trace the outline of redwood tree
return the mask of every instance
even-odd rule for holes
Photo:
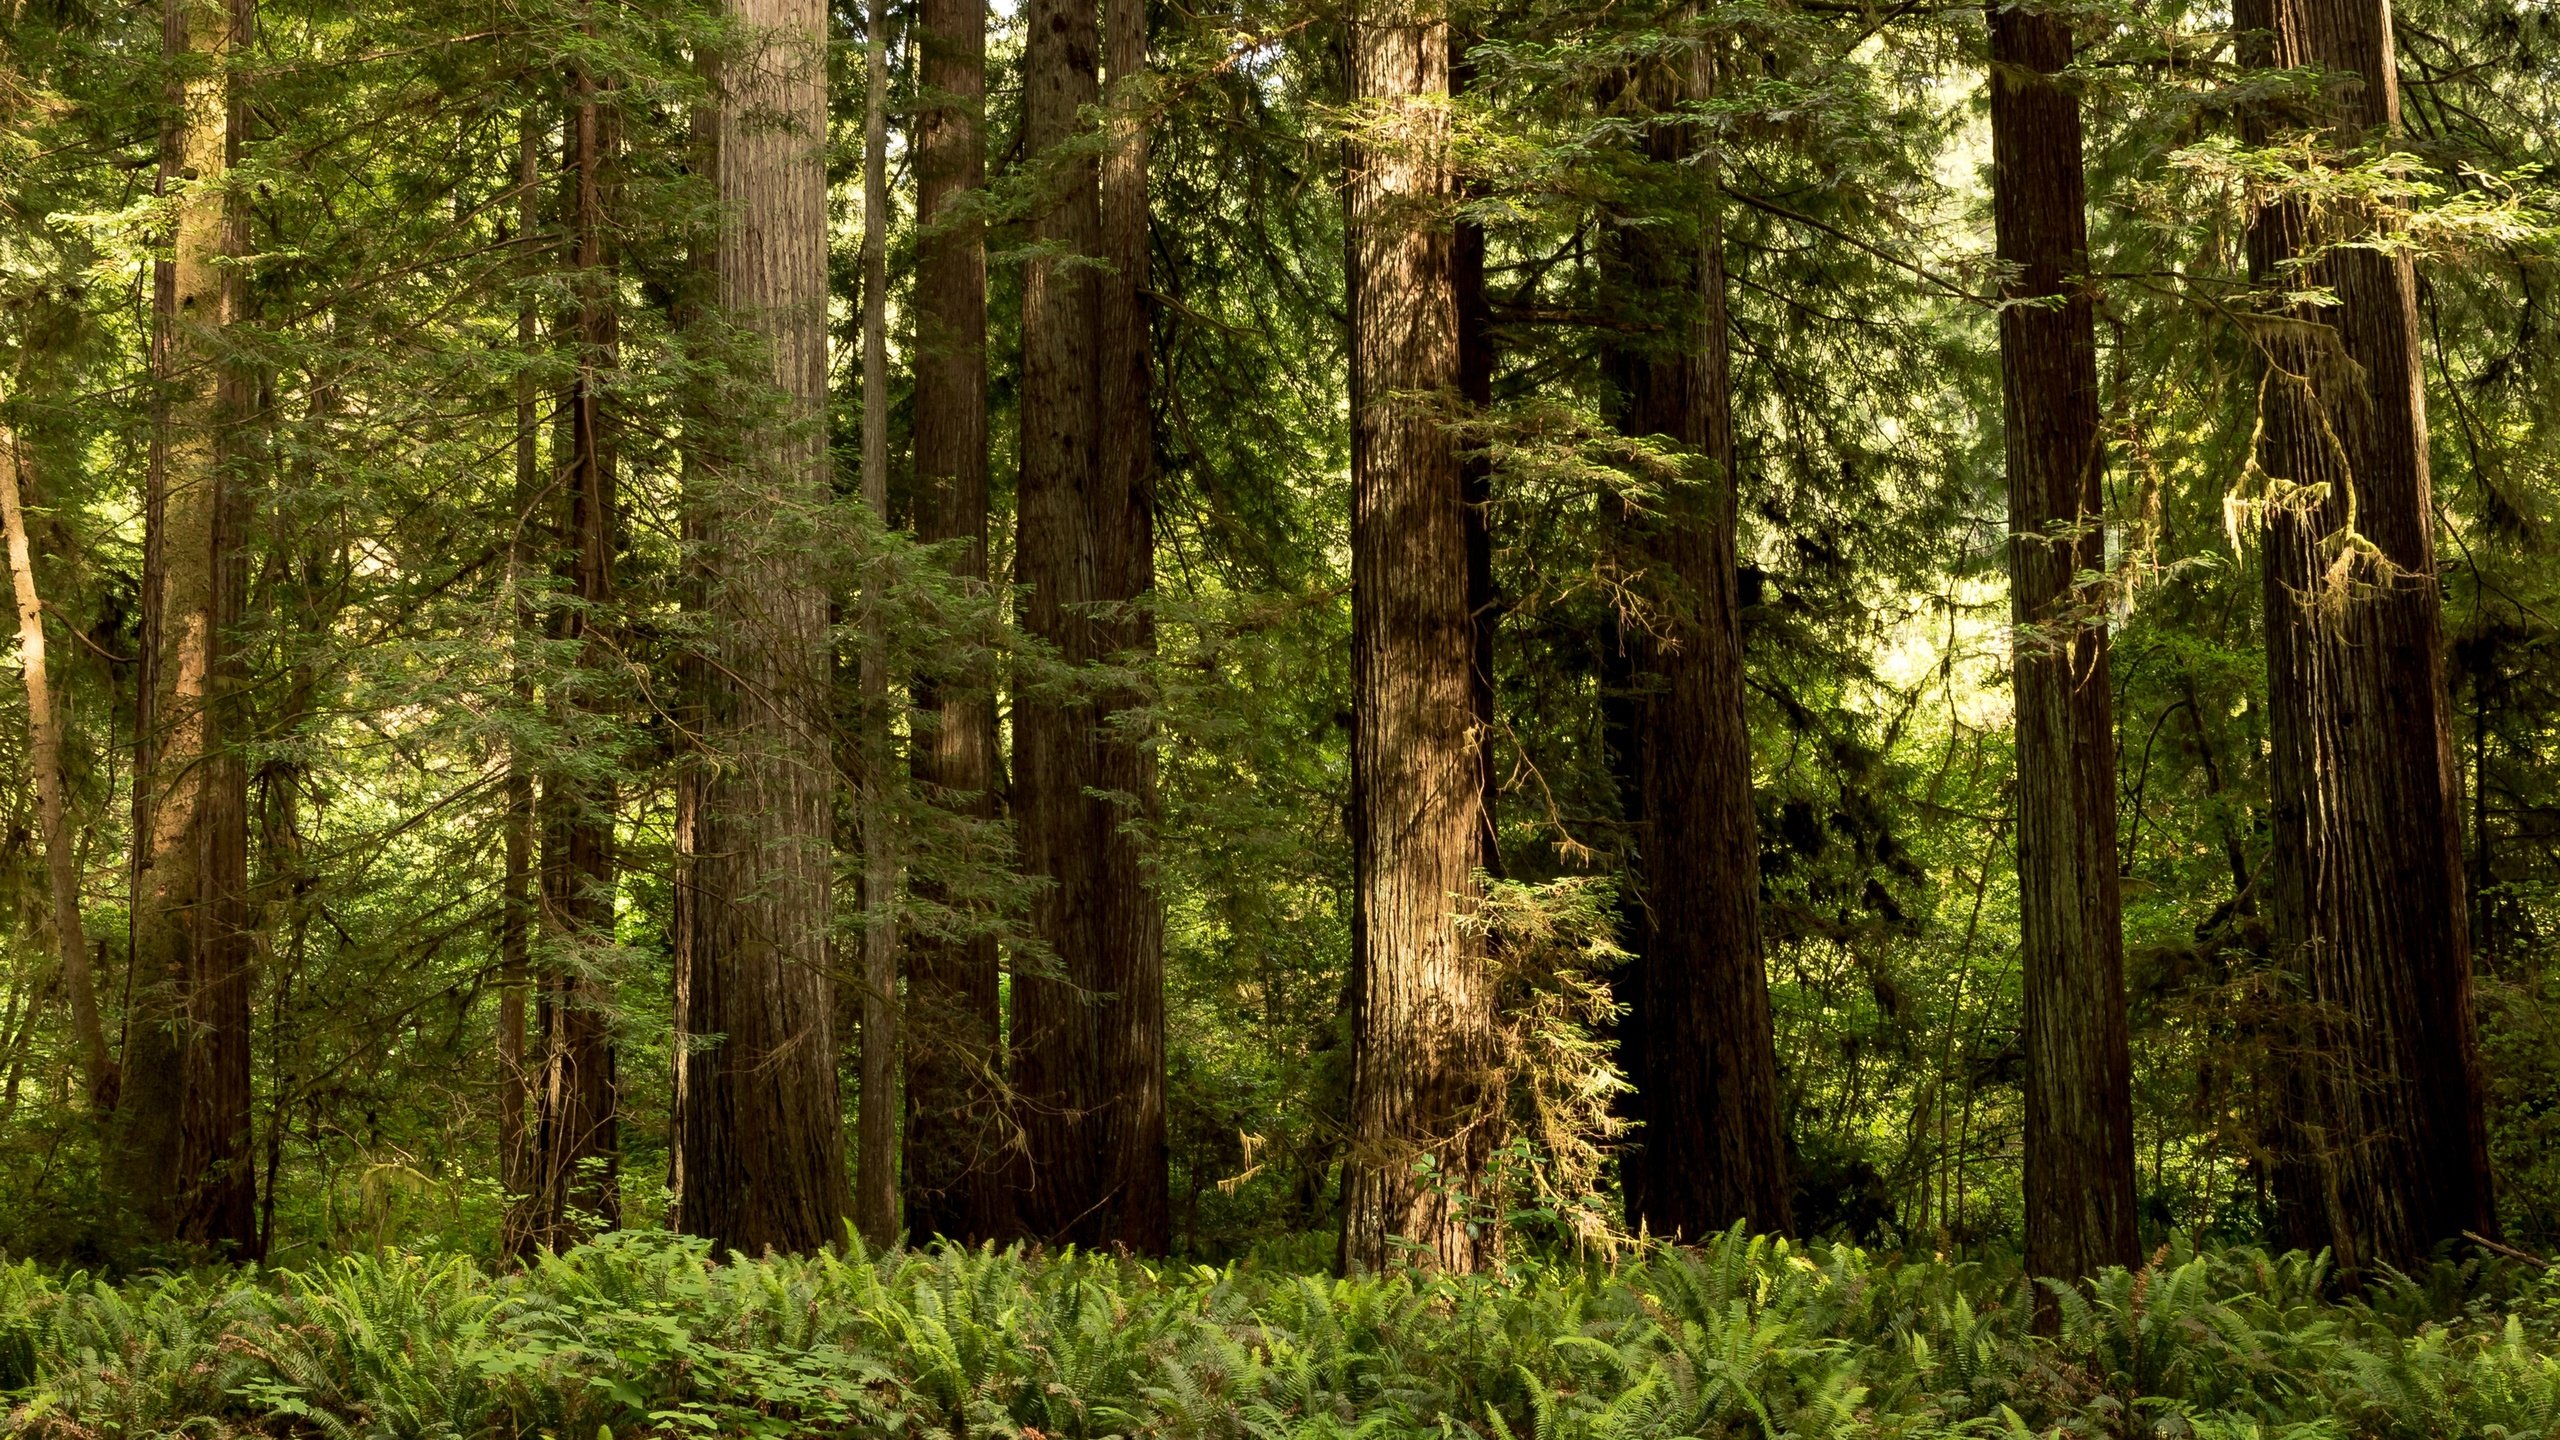
[[[1090,0],[1037,0],[1029,6],[1024,68],[1024,143],[1034,171],[1030,234],[1038,250],[1024,276],[1017,573],[1024,590],[1022,628],[1053,647],[1064,665],[1081,665],[1101,652],[1095,622],[1097,539],[1087,498],[1098,486],[1098,255],[1100,221],[1096,162],[1076,136],[1082,114],[1099,101],[1096,9]],[[1016,968],[1013,983],[1013,1081],[1027,1156],[1020,1213],[1034,1238],[1062,1239],[1091,1208],[1104,1169],[1090,1121],[1103,1102],[1091,992],[1099,946],[1093,904],[1100,882],[1086,790],[1100,782],[1093,706],[1071,681],[1027,670],[1017,673],[1013,710],[1014,806],[1025,872],[1047,883],[1033,901],[1033,931],[1049,951]]]
[[[875,581],[862,597],[863,644],[860,659],[860,770],[866,802],[861,819],[864,910],[860,998],[860,1081],[854,1210],[858,1231],[874,1247],[890,1244],[897,1234],[898,1082],[902,1041],[896,958],[899,867],[887,797],[894,742],[890,732],[886,608]],[[869,0],[866,28],[866,84],[862,264],[861,499],[876,523],[886,524],[888,507],[887,234],[889,219],[886,131],[888,22],[886,0]]]
[[[704,147],[720,205],[709,267],[715,304],[696,337],[737,367],[696,416],[686,493],[702,658],[690,667],[697,731],[709,758],[687,777],[678,820],[683,903],[676,960],[677,1078],[674,1173],[680,1226],[740,1252],[808,1251],[841,1240],[848,1203],[828,942],[835,769],[829,741],[827,587],[813,538],[829,496],[822,428],[826,371],[825,8],[821,0],[731,0],[745,51],[718,61]]]
[[[145,561],[135,794],[132,991],[114,1177],[141,1238],[250,1249],[255,1242],[250,1133],[250,939],[246,931],[247,771],[229,744],[242,688],[241,662],[227,641],[237,625],[246,584],[245,505],[238,440],[255,398],[254,380],[222,351],[224,329],[242,316],[246,290],[240,267],[224,262],[246,252],[248,208],[224,183],[248,122],[230,74],[231,57],[248,44],[253,0],[165,0],[163,53],[177,66],[161,140],[159,188],[177,199],[172,256],[156,266],[152,368],[159,401],[145,500]]]
[[[539,807],[540,1048],[533,1077],[535,1112],[528,1197],[516,1228],[519,1246],[567,1247],[596,1226],[618,1220],[618,1111],[608,972],[614,939],[616,786],[610,775],[573,759],[543,774]],[[575,296],[565,329],[573,350],[573,379],[561,407],[563,470],[554,505],[555,566],[565,600],[552,613],[551,638],[576,655],[575,667],[553,685],[555,719],[572,736],[608,701],[598,691],[617,651],[607,620],[614,585],[615,465],[603,384],[620,346],[614,279],[606,249],[612,111],[600,103],[597,81],[582,65],[575,70],[565,132],[567,235]]]
[[[987,312],[983,204],[986,13],[984,0],[920,0],[921,85],[914,134],[918,224],[914,408],[915,534],[919,542],[953,547],[953,570],[967,592],[982,596],[988,579],[989,497],[986,371]],[[902,1186],[906,1229],[911,1235],[977,1241],[1010,1233],[1012,1201],[1005,1169],[997,946],[992,934],[961,924],[911,934],[906,942],[905,1079]],[[955,672],[918,677],[911,767],[925,795],[974,831],[994,817],[997,787],[994,688],[980,647],[966,647],[968,657]],[[952,897],[920,875],[917,899],[929,904]]]
[[[1092,801],[1099,845],[1096,994],[1108,1173],[1091,1237],[1159,1255],[1169,1248],[1171,1220],[1166,1125],[1162,906],[1144,869],[1144,831],[1157,816],[1155,763],[1142,733],[1133,725],[1139,696],[1116,690],[1101,697],[1096,754],[1103,792],[1129,801]],[[1153,651],[1155,633],[1142,605],[1154,587],[1154,466],[1149,265],[1147,37],[1144,0],[1104,0],[1104,50],[1109,131],[1100,174],[1101,255],[1107,267],[1099,279],[1098,487],[1092,502],[1103,600],[1120,608],[1101,618],[1104,654],[1136,655]]]
[[[1459,922],[1477,898],[1484,832],[1475,712],[1465,484],[1449,414],[1460,383],[1458,312],[1449,210],[1454,194],[1449,150],[1450,34],[1446,14],[1430,0],[1359,0],[1349,12],[1352,118],[1347,205],[1351,337],[1355,926],[1351,1115],[1341,1253],[1345,1268],[1382,1269],[1400,1250],[1450,1271],[1474,1270],[1489,1257],[1490,1228],[1469,1212],[1483,1195],[1494,1109],[1483,1090],[1495,1055],[1492,984],[1480,949]]]
[[[2109,1265],[2137,1263],[2130,1080],[2118,881],[2113,703],[2103,594],[2084,578],[2105,567],[2101,443],[2078,100],[2057,78],[2073,61],[2069,18],[2047,10],[1999,5],[1990,12],[1995,233],[2006,304],[1999,313],[2009,494],[2021,936],[2026,1061],[2025,1202],[2026,1262],[2032,1275],[2078,1279]]]
[[[1622,1165],[1630,1221],[1661,1235],[1699,1239],[1740,1222],[1759,1232],[1791,1228],[1791,1196],[1779,1119],[1774,1039],[1759,928],[1759,860],[1738,609],[1734,430],[1722,237],[1688,183],[1675,182],[1673,214],[1618,227],[1614,263],[1624,315],[1606,359],[1621,431],[1660,444],[1677,469],[1652,500],[1618,507],[1632,581],[1643,611],[1620,624],[1611,746],[1633,845],[1625,928],[1631,960],[1621,987],[1630,1009],[1621,1032],[1640,1128]],[[1645,125],[1648,171],[1686,176],[1696,144],[1690,127],[1664,117],[1706,94],[1708,59],[1692,51],[1650,64],[1623,92]]]
[[[1139,739],[1115,719],[1134,699],[1092,679],[1088,668],[1151,641],[1131,604],[1152,580],[1146,333],[1140,286],[1145,268],[1145,155],[1133,99],[1144,42],[1133,5],[1115,11],[1114,104],[1105,167],[1078,129],[1101,95],[1096,12],[1089,0],[1039,0],[1031,6],[1025,56],[1025,143],[1034,164],[1031,234],[1040,247],[1025,273],[1018,572],[1026,591],[1023,628],[1052,647],[1063,671],[1020,673],[1014,699],[1014,805],[1026,871],[1048,883],[1033,901],[1033,928],[1048,952],[1015,972],[1014,1084],[1027,1154],[1020,1215],[1034,1238],[1163,1249],[1168,1229],[1162,1102],[1161,921],[1139,851],[1154,778]]]
[[[538,918],[534,853],[537,802],[532,758],[522,741],[510,741],[503,814],[505,860],[499,921],[498,1116],[501,1184],[517,1217],[504,1240],[510,1252],[521,1251],[533,1209],[524,1201],[534,1190],[532,1136],[527,1120],[531,1089],[526,1006],[532,986],[532,936]],[[541,501],[538,377],[530,363],[524,363],[515,380],[514,488],[507,520],[509,584],[517,596],[515,641],[520,650],[533,639],[536,620],[527,590],[537,558],[533,517]],[[519,247],[523,251],[528,282],[541,262],[540,207],[541,110],[529,104],[520,117],[517,159]],[[529,362],[539,339],[539,308],[529,286],[517,314],[517,346]],[[518,705],[530,709],[533,682],[524,656],[514,661],[513,695]]]
[[[2270,908],[2278,956],[2297,990],[2275,1172],[2286,1240],[2330,1247],[2347,1275],[2413,1262],[2465,1230],[2494,1234],[2459,833],[2459,797],[2442,671],[2443,641],[2414,268],[2406,251],[2345,244],[2389,217],[2282,196],[2259,212],[2248,236],[2252,275],[2295,296],[2324,286],[2333,302],[2291,304],[2249,326],[2266,363],[2255,468],[2266,487],[2259,510],[2269,675],[2273,844]],[[2336,149],[2395,140],[2400,102],[2387,0],[2247,0],[2235,14],[2251,63],[2276,69],[2320,68],[2353,82],[2278,92],[2251,116],[2254,140],[2313,130]]]

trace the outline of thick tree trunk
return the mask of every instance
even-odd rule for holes
[[[841,1240],[848,1201],[828,944],[834,767],[829,743],[826,584],[809,538],[829,495],[821,426],[826,376],[825,9],[820,0],[731,0],[748,51],[718,65],[707,147],[721,209],[713,269],[718,319],[745,331],[749,344],[721,348],[759,361],[724,385],[687,474],[706,659],[693,667],[701,737],[711,760],[689,776],[677,1000],[679,1058],[675,1168],[680,1226],[745,1253],[812,1250]]]
[[[2007,268],[2000,324],[2009,491],[2022,964],[2027,1062],[2025,1159],[2026,1263],[2032,1275],[2078,1280],[2106,1266],[2139,1263],[2134,1210],[2134,1152],[2118,882],[2114,732],[2104,593],[2079,578],[2105,569],[2101,442],[2078,99],[2053,79],[2072,62],[2070,20],[2059,13],[1999,6],[1990,13],[1994,206],[1998,256]]]
[[[893,742],[889,731],[886,608],[877,592],[863,596],[864,643],[860,679],[863,781],[868,800],[861,822],[866,920],[863,937],[856,1225],[865,1241],[876,1247],[892,1243],[898,1231],[897,1129],[901,1060],[896,921],[898,870],[889,797]],[[888,193],[886,131],[887,0],[870,0],[867,18],[862,356],[862,496],[876,523],[886,525],[888,498],[888,388],[886,321]]]
[[[2494,1235],[2459,834],[2459,798],[2442,670],[2441,614],[2413,265],[2407,254],[2346,246],[2361,217],[2336,211],[2316,221],[2290,201],[2263,209],[2249,234],[2252,275],[2293,291],[2325,284],[2337,302],[2270,315],[2251,329],[2266,358],[2256,466],[2270,486],[2261,520],[2270,688],[2274,838],[2270,909],[2278,955],[2300,990],[2285,1150],[2276,1169],[2289,1234],[2330,1248],[2350,1278],[2383,1264],[2409,1266],[2466,1229]],[[2393,139],[2400,108],[2387,0],[2249,0],[2235,15],[2257,65],[2345,72],[2361,85],[2323,90],[2311,113],[2253,115],[2257,138],[2314,127],[2340,147]],[[2317,255],[2307,272],[2283,271],[2286,261]]]
[[[1611,734],[1634,850],[1626,917],[1629,1013],[1622,1034],[1640,1129],[1624,1163],[1630,1220],[1660,1235],[1699,1239],[1741,1222],[1757,1232],[1791,1229],[1791,1193],[1778,1110],[1774,1037],[1760,937],[1758,847],[1738,610],[1735,456],[1723,250],[1713,215],[1621,230],[1619,246],[1631,340],[1614,345],[1608,361],[1624,434],[1667,442],[1686,470],[1649,507],[1621,506],[1621,520],[1646,611],[1619,627],[1623,685]],[[1625,93],[1654,117],[1705,93],[1704,59],[1686,59],[1675,72],[1638,76]],[[1656,118],[1649,129],[1649,160],[1663,169],[1684,162],[1693,140],[1684,127]]]
[[[612,1028],[617,786],[590,766],[554,765],[542,776],[539,998],[542,1045],[534,1086],[537,1115],[525,1245],[563,1249],[618,1220],[618,1105]],[[596,693],[616,656],[605,612],[613,601],[615,465],[601,378],[617,362],[618,318],[606,237],[613,126],[590,73],[576,72],[566,128],[567,200],[576,300],[571,325],[577,370],[562,408],[567,455],[558,503],[555,556],[569,599],[555,613],[550,630],[562,649],[577,647],[577,670],[552,686],[556,719],[570,734],[609,700]]]
[[[1051,954],[1017,971],[1013,988],[1015,1084],[1027,1161],[1021,1218],[1035,1238],[1160,1250],[1168,1221],[1163,1168],[1160,926],[1132,832],[1151,802],[1152,766],[1132,738],[1109,723],[1129,697],[1096,693],[1082,676],[1047,680],[1026,673],[1015,692],[1015,806],[1026,871],[1050,882],[1034,901],[1034,929]],[[1080,0],[1040,0],[1031,8],[1026,56],[1025,140],[1038,168],[1031,232],[1049,250],[1026,273],[1018,573],[1028,592],[1023,623],[1078,671],[1148,639],[1124,607],[1152,578],[1146,445],[1144,322],[1138,295],[1145,255],[1144,156],[1127,134],[1112,148],[1114,252],[1106,252],[1099,169],[1076,135],[1083,112],[1099,100],[1095,11]],[[1101,796],[1139,796],[1139,816]]]
[[[1072,147],[1081,112],[1098,101],[1096,12],[1088,0],[1037,0],[1029,7],[1025,65],[1025,144],[1034,167],[1031,236],[1045,250],[1027,266],[1024,287],[1017,575],[1026,592],[1022,625],[1072,667],[1092,661],[1103,647],[1090,607],[1099,597],[1093,519],[1086,502],[1098,485],[1096,258],[1100,217],[1095,162]],[[1033,932],[1051,952],[1018,966],[1013,977],[1013,1082],[1028,1166],[1019,1207],[1033,1237],[1064,1239],[1093,1208],[1104,1167],[1091,1118],[1102,1102],[1092,996],[1099,858],[1090,844],[1088,788],[1099,783],[1093,701],[1033,672],[1018,676],[1014,697],[1014,810],[1026,874],[1048,882],[1033,901]]]
[[[40,840],[44,850],[57,970],[69,1003],[84,1085],[93,1113],[102,1116],[114,1110],[119,1080],[100,1016],[81,906],[78,855],[72,836],[62,765],[64,717],[57,707],[44,634],[41,603],[23,509],[23,482],[31,468],[16,432],[0,432],[0,507],[18,616],[18,646],[28,707],[28,758],[37,797]]]
[[[1498,1107],[1485,1089],[1495,1052],[1491,976],[1459,921],[1476,899],[1483,827],[1474,717],[1465,486],[1449,418],[1460,376],[1449,206],[1453,197],[1447,114],[1450,44],[1446,15],[1428,0],[1363,0],[1349,15],[1352,94],[1362,125],[1349,150],[1348,227],[1352,334],[1355,856],[1357,903],[1351,1116],[1341,1257],[1345,1268],[1381,1270],[1400,1252],[1450,1271],[1474,1270],[1490,1256],[1491,1227],[1477,1222]]]
[[[1098,788],[1127,802],[1095,802],[1098,856],[1096,997],[1108,1172],[1088,1236],[1152,1255],[1168,1250],[1171,1224],[1165,1105],[1162,907],[1148,877],[1142,843],[1158,814],[1154,757],[1129,721],[1139,696],[1115,692],[1101,698]],[[1141,607],[1154,587],[1154,466],[1149,304],[1148,95],[1144,0],[1104,0],[1109,139],[1100,174],[1102,256],[1108,268],[1099,280],[1099,485],[1092,502],[1102,598],[1120,606],[1103,626],[1105,651],[1131,655],[1153,651],[1153,624]]]
[[[194,62],[173,89],[172,116],[162,136],[161,189],[182,192],[171,260],[158,266],[153,360],[160,405],[146,504],[143,717],[137,736],[137,811],[132,961],[135,971],[115,1172],[140,1239],[249,1249],[255,1240],[249,1129],[251,956],[246,924],[246,775],[226,746],[225,719],[238,702],[239,664],[224,642],[238,618],[243,585],[242,494],[229,465],[232,433],[252,402],[246,377],[217,353],[218,335],[245,301],[239,271],[223,261],[245,250],[246,209],[221,188],[246,117],[228,81],[229,55],[247,40],[251,1],[166,0],[165,52]]]
[[[986,273],[981,204],[986,17],[984,0],[921,0],[922,89],[915,141],[919,221],[915,395],[916,536],[923,544],[957,543],[956,575],[973,595],[985,594],[989,525],[986,370]],[[957,935],[913,935],[908,944],[904,1193],[907,1229],[918,1238],[939,1235],[972,1242],[1011,1233],[1000,1038],[998,957],[995,939],[959,918]],[[912,767],[923,793],[981,832],[995,816],[995,752],[993,678],[979,665],[962,677],[918,683]],[[919,900],[950,905],[947,890],[919,882]]]

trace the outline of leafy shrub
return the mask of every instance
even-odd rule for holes
[[[194,1272],[110,1285],[88,1276],[0,1266],[0,1367],[10,1432],[35,1437],[865,1436],[1084,1440],[1145,1435],[1231,1440],[1339,1440],[1468,1435],[1494,1440],[1872,1436],[2511,1437],[2560,1435],[2560,1283],[2530,1272],[2448,1264],[2346,1301],[2327,1300],[2321,1260],[2247,1250],[2161,1253],[2140,1271],[2112,1271],[2085,1291],[2055,1287],[2056,1334],[2032,1334],[2025,1283],[1981,1264],[1881,1259],[1855,1248],[1730,1235],[1698,1249],[1653,1248],[1615,1262],[1526,1260],[1493,1277],[1323,1277],[1257,1268],[1159,1265],[1095,1254],[944,1248],[716,1262],[701,1241],[636,1230],[494,1277],[464,1260],[388,1252],[295,1273]]]

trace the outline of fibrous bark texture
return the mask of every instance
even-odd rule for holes
[[[1150,642],[1130,605],[1153,579],[1144,318],[1140,295],[1145,259],[1144,149],[1115,116],[1107,168],[1076,137],[1082,114],[1100,100],[1095,8],[1078,0],[1041,0],[1030,8],[1026,60],[1025,138],[1037,168],[1031,231],[1044,250],[1026,269],[1018,571],[1027,592],[1024,628],[1053,646],[1066,674],[1020,677],[1015,696],[1015,808],[1026,872],[1049,882],[1033,902],[1033,928],[1050,953],[1014,976],[1014,1084],[1026,1154],[1020,1216],[1034,1238],[1162,1250],[1168,1229],[1162,1110],[1161,921],[1143,866],[1140,832],[1152,804],[1153,768],[1133,734],[1113,720],[1132,698],[1076,672]],[[1122,40],[1113,98],[1133,94],[1143,35]],[[1108,168],[1113,198],[1106,232],[1101,170]]]
[[[1165,1062],[1161,904],[1146,872],[1141,840],[1158,815],[1154,756],[1130,721],[1139,697],[1119,690],[1101,697],[1097,741],[1101,792],[1121,799],[1095,802],[1102,834],[1097,969],[1099,1052],[1110,1172],[1090,1236],[1150,1255],[1169,1249],[1171,1221],[1165,1107]],[[1103,272],[1099,302],[1099,488],[1092,505],[1104,599],[1122,608],[1100,619],[1105,654],[1136,655],[1154,650],[1154,628],[1139,603],[1154,586],[1154,465],[1149,304],[1148,105],[1144,0],[1104,0],[1107,138],[1100,179]]]
[[[986,21],[984,0],[921,0],[922,85],[915,136],[918,209],[914,423],[916,537],[925,544],[957,543],[954,567],[966,591],[983,596],[988,575],[987,315],[982,183]],[[902,1181],[907,1231],[919,1238],[941,1235],[972,1243],[1012,1232],[1000,1034],[998,956],[994,936],[959,919],[948,934],[917,933],[906,944],[906,1111]],[[980,662],[955,674],[918,680],[912,769],[925,795],[978,833],[995,814],[994,677]],[[919,901],[950,906],[955,896],[919,879]]]
[[[1740,1222],[1759,1232],[1791,1228],[1791,1194],[1778,1112],[1774,1039],[1759,929],[1759,862],[1738,608],[1734,431],[1722,243],[1712,214],[1621,226],[1615,244],[1627,324],[1607,358],[1623,434],[1660,443],[1681,472],[1664,478],[1655,501],[1618,507],[1639,612],[1619,625],[1622,677],[1612,744],[1632,843],[1622,1048],[1634,1088],[1629,1109],[1640,1125],[1623,1166],[1631,1224],[1696,1241]],[[1664,168],[1683,162],[1696,143],[1687,128],[1660,117],[1706,92],[1705,60],[1693,56],[1633,78],[1624,93],[1648,120],[1648,160]]]
[[[680,803],[684,912],[677,959],[678,1073],[675,1174],[681,1227],[747,1253],[812,1250],[841,1240],[848,1201],[828,944],[834,766],[829,741],[827,599],[813,538],[828,496],[821,424],[826,378],[825,9],[820,0],[732,0],[746,49],[719,64],[707,148],[721,210],[713,269],[717,320],[740,332],[721,348],[762,372],[735,374],[724,388],[687,476],[705,660],[693,667],[700,733],[707,752]]]
[[[160,406],[147,493],[140,723],[137,741],[132,1005],[115,1169],[139,1239],[248,1250],[255,1242],[250,1124],[250,946],[246,928],[246,770],[227,746],[226,721],[238,705],[241,666],[225,645],[245,591],[244,501],[233,439],[253,400],[251,379],[220,352],[221,330],[239,316],[246,297],[238,269],[222,262],[245,251],[247,209],[222,186],[247,118],[228,76],[229,57],[246,42],[254,12],[249,0],[166,0],[164,50],[186,60],[162,137],[160,188],[179,196],[172,259],[157,266],[153,361]]]
[[[2051,12],[2004,5],[1991,11],[1995,232],[1999,259],[2007,266],[2000,323],[2010,527],[2021,934],[2026,1056],[2025,1259],[2032,1275],[2078,1280],[2106,1266],[2137,1264],[2130,1078],[2118,884],[2115,751],[2105,596],[2084,578],[2105,568],[2101,443],[2078,100],[2055,79],[2073,60],[2069,20]]]
[[[1400,1254],[1453,1271],[1474,1270],[1489,1257],[1490,1225],[1477,1224],[1496,1117],[1486,1087],[1496,1056],[1491,976],[1461,917],[1476,902],[1484,830],[1473,685],[1465,481],[1449,419],[1459,384],[1459,336],[1449,212],[1453,194],[1448,138],[1450,37],[1446,14],[1426,0],[1361,0],[1348,15],[1354,124],[1347,205],[1352,330],[1355,860],[1357,905],[1351,1114],[1341,1258],[1346,1268],[1381,1269]]]
[[[2262,316],[2250,329],[2266,360],[2255,465],[2267,487],[2260,509],[2271,710],[2272,922],[2279,956],[2299,993],[2284,1066],[2276,1174],[2287,1240],[2331,1247],[2345,1275],[2416,1263],[2439,1240],[2494,1229],[2459,841],[2459,798],[2442,672],[2441,615],[2413,264],[2406,253],[2336,243],[2391,217],[2332,209],[2316,222],[2290,199],[2262,209],[2249,235],[2252,274],[2294,292],[2325,285],[2336,301]],[[2273,101],[2251,118],[2257,138],[2315,128],[2339,146],[2391,140],[2400,116],[2387,0],[2249,0],[2235,15],[2257,65],[2345,73],[2361,83],[2325,89],[2295,111]]]
[[[1031,260],[1024,279],[1017,567],[1026,593],[1022,623],[1070,665],[1091,660],[1099,650],[1089,607],[1096,598],[1095,544],[1087,498],[1097,487],[1098,197],[1096,167],[1089,153],[1068,152],[1082,111],[1098,102],[1097,23],[1091,0],[1039,0],[1029,7],[1025,59],[1025,143],[1036,169],[1031,234],[1048,252]],[[1033,930],[1051,953],[1017,968],[1013,980],[1013,1080],[1028,1163],[1019,1209],[1032,1235],[1045,1239],[1075,1224],[1092,1201],[1102,1167],[1086,1122],[1102,1100],[1088,985],[1096,946],[1097,856],[1089,846],[1087,786],[1098,783],[1091,704],[1052,681],[1018,675],[1014,700],[1014,809],[1026,873],[1048,883],[1033,901]]]
[[[897,1129],[901,1039],[897,970],[897,895],[899,880],[888,772],[893,753],[890,731],[885,605],[874,584],[863,597],[863,649],[860,661],[862,773],[866,806],[861,818],[865,917],[862,953],[856,1227],[866,1242],[876,1247],[892,1243],[898,1231]],[[870,0],[867,13],[862,346],[862,496],[876,523],[886,525],[888,500],[888,385],[886,325],[888,194],[886,130],[888,21],[886,0]]]

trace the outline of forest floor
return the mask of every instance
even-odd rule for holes
[[[1877,1257],[1851,1247],[1742,1240],[1590,1263],[1517,1262],[1497,1277],[1340,1279],[1256,1269],[945,1249],[712,1264],[698,1243],[633,1231],[501,1277],[463,1259],[392,1252],[266,1275],[209,1271],[112,1283],[25,1266],[0,1269],[0,1432],[29,1436],[934,1436],[1093,1440],[1106,1436],[1299,1437],[1479,1436],[1491,1440],[1706,1436],[2520,1437],[2560,1435],[2560,1281],[2522,1265],[2447,1264],[2344,1300],[2326,1297],[2318,1261],[2240,1249],[2172,1254],[2062,1301],[2058,1335],[2034,1335],[2022,1284],[1993,1266]]]

